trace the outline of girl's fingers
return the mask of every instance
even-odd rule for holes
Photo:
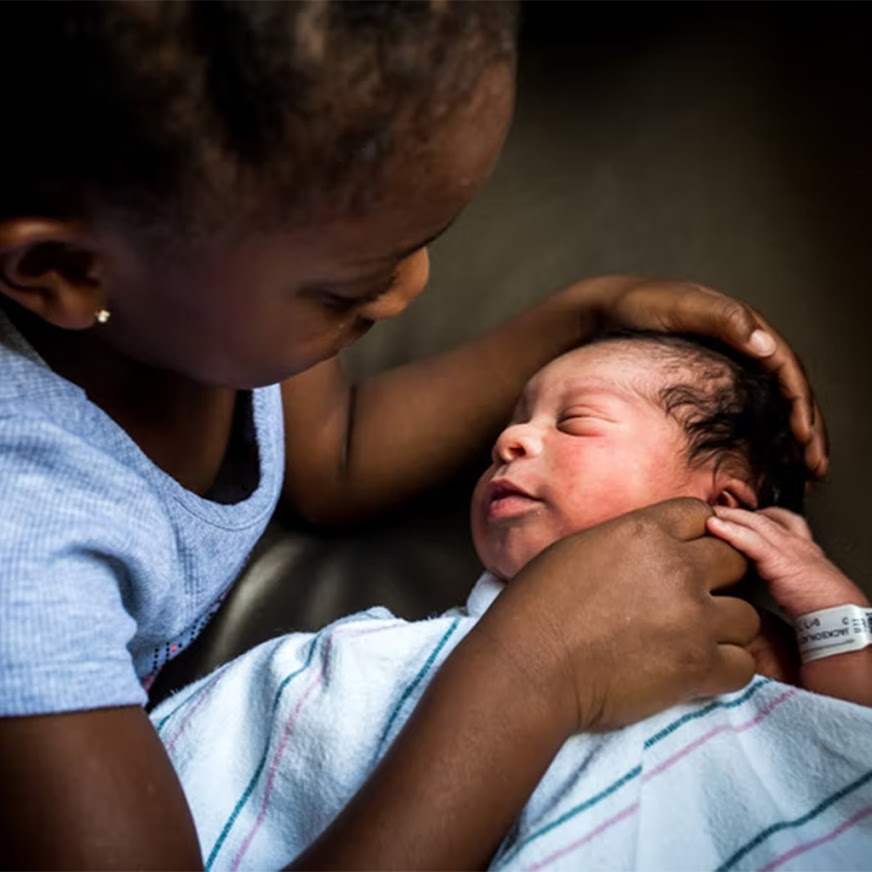
[[[761,315],[750,306],[704,286],[696,285],[696,294],[688,293],[681,309],[681,319],[685,325],[684,329],[690,329],[720,338],[738,350],[757,359],[777,376],[783,392],[791,404],[791,430],[804,447],[805,462],[812,476],[819,478],[826,474],[828,467],[828,445],[826,425],[801,362],[782,335]]]
[[[823,479],[829,471],[829,436],[826,421],[816,400],[813,407],[815,433],[811,441],[805,448],[805,462],[815,479]]]
[[[804,445],[804,457],[807,468],[812,476],[819,479],[827,474],[829,467],[829,442],[825,419],[817,402],[802,363],[783,337],[758,312],[753,313],[761,329],[775,339],[776,347],[771,355],[755,355],[778,376],[784,394],[791,402],[791,427],[798,440]]]
[[[711,697],[741,689],[752,680],[755,670],[755,662],[753,657],[745,647],[731,644],[719,644],[717,648],[715,663],[699,690],[699,697]]]
[[[670,331],[683,331],[713,337],[758,360],[777,376],[783,392],[791,405],[791,429],[804,449],[804,460],[811,476],[821,478],[828,472],[828,444],[826,426],[801,362],[784,338],[758,312],[748,305],[705,286],[689,282],[648,281],[631,288],[624,299],[630,313],[629,324]]]
[[[720,644],[731,644],[746,647],[760,633],[761,621],[757,610],[746,601],[730,596],[714,595],[713,599],[715,611],[713,626],[715,637]]]

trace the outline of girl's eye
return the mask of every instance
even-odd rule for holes
[[[387,281],[380,282],[376,287],[368,289],[362,294],[350,294],[342,293],[325,288],[319,289],[318,296],[321,303],[331,310],[339,312],[346,312],[358,307],[371,303],[390,291],[395,286],[399,276],[399,270],[392,273]]]
[[[342,296],[326,290],[319,293],[319,301],[327,308],[333,311],[340,312],[344,312],[348,311],[357,305],[357,299]]]

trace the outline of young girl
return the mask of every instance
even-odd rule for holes
[[[335,355],[378,321],[399,314],[427,283],[427,244],[451,223],[487,177],[505,136],[513,101],[513,10],[501,3],[137,3],[0,6],[0,72],[6,87],[0,187],[0,443],[0,664],[0,789],[3,862],[15,866],[187,868],[203,863],[178,780],[141,706],[157,670],[200,631],[232,583],[282,491],[298,511],[316,521],[350,520],[433,485],[487,444],[529,374],[603,324],[703,332],[767,360],[794,402],[793,425],[813,471],[825,471],[824,438],[799,363],[781,338],[748,307],[700,286],[610,276],[573,285],[480,341],[352,387],[346,383]],[[628,723],[683,699],[742,686],[750,678],[753,617],[738,600],[709,593],[740,578],[745,562],[729,546],[703,534],[710,510],[694,501],[672,501],[633,519],[563,540],[532,567],[453,653],[381,765],[320,841],[297,861],[304,866],[474,866],[485,862],[567,735]],[[608,572],[612,608],[597,617],[596,633],[574,609],[577,566],[592,580]],[[623,665],[612,665],[611,631],[634,628]],[[527,596],[542,576],[556,592],[545,607]],[[645,675],[635,669],[634,643],[647,651]],[[677,604],[666,619],[655,605],[666,599]],[[590,679],[609,668],[608,684]]]

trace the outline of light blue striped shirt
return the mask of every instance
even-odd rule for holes
[[[259,475],[254,488],[236,503],[219,503],[193,494],[153,464],[121,428],[86,397],[83,390],[51,371],[0,311],[0,715],[26,715],[144,703],[148,687],[164,663],[193,640],[222,600],[268,521],[278,499],[284,464],[281,400],[278,385],[244,394],[247,438],[243,451]]]

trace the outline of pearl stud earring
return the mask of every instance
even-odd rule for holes
[[[111,314],[109,310],[104,307],[95,313],[95,318],[97,323],[101,324],[105,324],[110,318]]]

